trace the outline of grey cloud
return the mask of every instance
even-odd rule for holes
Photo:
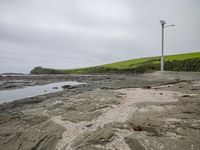
[[[161,34],[159,20],[164,18],[170,24],[175,24],[177,26],[166,30],[165,38],[166,44],[165,43],[166,54],[171,54],[187,52],[198,51],[200,47],[200,32],[199,28],[200,22],[200,11],[198,7],[200,4],[200,0],[162,0],[164,1],[156,0],[147,1],[145,0],[56,0],[0,0],[0,72],[28,72],[35,66],[41,65],[45,67],[64,68],[74,68],[91,66],[140,57],[160,55],[160,40]]]

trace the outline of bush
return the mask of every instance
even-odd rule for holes
[[[30,74],[56,74],[57,73],[56,70],[48,68],[42,68],[41,66],[37,66],[39,67],[36,67],[32,70],[31,70]]]
[[[43,68],[40,66],[34,68],[30,73],[33,74],[94,74],[101,73],[99,74],[112,73],[120,73],[118,74],[125,73],[143,73],[154,70],[160,70],[160,63],[154,63],[159,61],[159,59],[153,59],[155,60],[150,60],[146,62],[138,64],[136,67],[132,67],[124,69],[113,68],[109,67],[101,66],[86,68],[79,69],[63,70],[59,70],[47,68]],[[181,60],[165,61],[165,70],[172,71],[200,71],[200,59],[198,58],[195,58],[191,59]]]
[[[195,58],[193,59],[189,59],[177,61],[178,60],[170,61],[166,61],[165,64],[165,70],[174,71],[200,71],[200,60],[199,58]]]

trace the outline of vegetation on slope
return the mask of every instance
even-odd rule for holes
[[[125,61],[109,64],[98,66],[86,68],[74,69],[52,69],[48,68],[36,67],[29,73],[34,74],[85,74],[106,73],[142,73],[153,70],[160,70],[160,57],[150,57],[146,58],[141,58]],[[165,70],[172,71],[200,71],[200,52],[195,52],[197,53],[192,53],[173,55],[165,56]]]
[[[113,63],[105,65],[103,66],[114,68],[122,69],[127,68],[134,67],[146,62],[146,63],[149,62],[160,63],[160,56],[156,56],[158,57],[153,57],[141,58],[129,60],[115,63]],[[197,53],[189,53],[183,54],[171,55],[165,56],[165,61],[166,61],[183,60],[196,58],[200,58],[200,52],[195,52]]]

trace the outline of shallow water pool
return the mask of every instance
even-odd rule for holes
[[[63,90],[62,86],[67,85],[76,85],[85,84],[83,83],[82,83],[74,81],[70,81],[66,82],[62,82],[52,83],[44,85],[31,86],[18,89],[6,90],[1,90],[0,93],[0,103],[6,102],[10,102],[12,101],[21,99],[35,96],[40,95],[56,92],[61,91]]]

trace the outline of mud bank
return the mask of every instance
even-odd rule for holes
[[[29,149],[68,150],[82,149],[89,150],[102,150],[106,149],[113,150],[146,150],[150,149],[157,150],[196,150],[200,149],[200,142],[199,144],[200,135],[200,73],[184,73],[168,72],[162,73],[157,72],[140,75],[116,75],[92,76],[76,77],[76,81],[88,82],[88,85],[80,85],[74,88],[67,88],[60,92],[48,94],[20,100],[9,103],[0,104],[0,149],[12,150],[19,149],[25,150]],[[73,80],[75,76],[69,77],[57,77],[49,78],[48,82]],[[24,80],[43,82],[44,78],[36,77],[26,77]],[[8,77],[0,80],[9,81]],[[11,80],[17,80],[13,76]]]

